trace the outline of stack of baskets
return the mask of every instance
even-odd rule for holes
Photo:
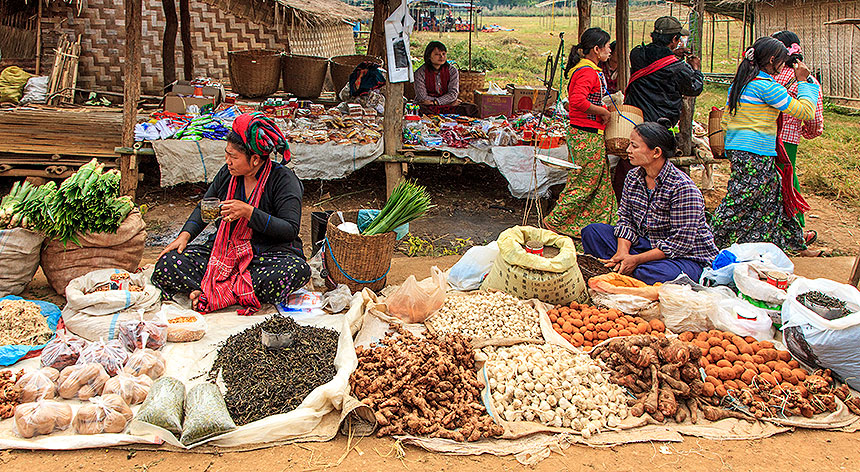
[[[287,54],[283,56],[282,64],[284,88],[285,92],[291,93],[297,97],[308,99],[319,97],[323,88],[329,61],[325,58],[313,56]]]
[[[342,55],[330,58],[330,72],[334,87],[338,91],[346,84],[352,71],[362,62],[373,62],[381,65],[382,61],[379,57],[368,55]]]
[[[396,234],[392,232],[369,236],[344,232],[337,227],[341,222],[341,213],[345,222],[357,222],[358,210],[333,213],[328,220],[324,244],[324,262],[327,273],[326,283],[331,289],[340,284],[346,284],[352,292],[360,291],[365,287],[377,292],[385,287],[396,242]]]
[[[229,70],[232,90],[240,95],[252,98],[270,95],[279,89],[281,74],[281,52],[267,49],[256,49],[241,51],[228,51]]]
[[[486,72],[482,72],[467,70],[459,70],[459,93],[458,97],[461,101],[469,103],[474,103],[474,92],[477,90],[481,90],[485,89]]]

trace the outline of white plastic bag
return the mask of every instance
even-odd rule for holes
[[[324,250],[322,248],[307,261],[310,268],[311,274],[310,282],[311,288],[321,287],[325,287],[325,279],[322,275]]]
[[[339,313],[345,309],[349,304],[352,298],[352,294],[349,288],[346,284],[339,284],[335,289],[325,293],[322,297],[322,307],[324,308],[328,307],[332,313]]]
[[[717,269],[705,268],[699,281],[704,285],[728,285],[733,282],[734,265],[738,263],[749,262],[791,274],[794,272],[794,265],[785,253],[778,247],[772,243],[744,243],[734,244],[720,253],[714,263],[729,260],[732,262]]]
[[[454,290],[465,291],[475,290],[480,287],[481,283],[491,269],[496,258],[499,254],[498,241],[494,241],[485,246],[476,246],[469,249],[453,267],[449,270],[448,277],[448,283]]]
[[[662,318],[667,330],[679,333],[686,331],[700,332],[710,330],[713,326],[709,318],[717,311],[716,298],[709,292],[695,292],[689,285],[665,284],[659,288],[659,300]]]
[[[622,294],[613,294],[601,292],[593,289],[589,289],[589,295],[593,304],[599,308],[610,309],[616,309],[626,314],[640,317],[647,321],[660,317],[660,305],[657,301],[636,295]]]
[[[385,302],[388,308],[388,312],[408,323],[420,323],[432,313],[441,308],[445,300],[448,287],[447,279],[444,273],[436,266],[431,266],[431,277],[418,282],[414,275],[410,275],[404,283],[392,294],[386,298]]]
[[[860,292],[854,287],[825,279],[812,280],[800,278],[788,288],[787,299],[782,308],[783,334],[784,341],[795,358],[808,365],[830,369],[855,390],[860,389],[860,309]],[[797,301],[796,296],[810,291],[818,291],[846,302],[848,306],[857,310],[848,315],[832,320],[827,320]]]
[[[742,263],[738,264],[733,264],[734,268],[733,275],[734,281],[739,291],[753,299],[762,301],[772,305],[782,305],[786,299],[786,291],[778,288],[770,284],[766,281],[760,279],[769,268],[755,263]],[[789,273],[789,282],[793,281],[796,277]]]
[[[716,329],[731,332],[740,336],[751,336],[758,340],[773,340],[772,320],[766,311],[732,295],[721,297],[717,302],[717,308],[709,318]]]

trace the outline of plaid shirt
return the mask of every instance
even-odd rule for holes
[[[669,259],[685,258],[704,264],[710,264],[718,253],[713,234],[705,221],[705,209],[703,196],[692,180],[670,162],[666,162],[656,179],[656,187],[649,195],[645,178],[645,171],[642,167],[632,169],[627,175],[618,212],[619,219],[614,232],[615,237],[626,239],[635,243],[640,236],[649,240],[653,248],[660,249]]]
[[[782,130],[779,136],[784,143],[798,144],[801,136],[806,139],[812,139],[820,136],[823,132],[824,127],[823,114],[823,97],[819,86],[819,95],[813,120],[809,121],[802,121],[794,117],[787,114],[783,114],[783,125]],[[773,79],[778,83],[786,87],[789,94],[792,98],[797,98],[798,94],[798,85],[795,79],[794,69],[790,67],[784,67],[782,71]]]

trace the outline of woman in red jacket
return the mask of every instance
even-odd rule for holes
[[[583,227],[592,223],[612,224],[616,216],[617,204],[613,191],[609,165],[606,157],[603,137],[599,132],[605,128],[605,123],[611,113],[603,106],[601,100],[606,93],[606,82],[598,63],[607,60],[611,53],[609,42],[611,35],[599,28],[590,28],[583,33],[578,45],[573,46],[565,72],[567,76],[572,71],[568,92],[570,124],[567,135],[567,144],[571,160],[582,169],[569,171],[567,182],[554,209],[543,221],[548,228],[559,233],[578,238]]]

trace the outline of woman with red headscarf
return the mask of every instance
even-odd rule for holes
[[[189,295],[194,309],[205,313],[233,305],[241,305],[240,314],[252,314],[264,303],[285,303],[288,295],[308,282],[311,272],[305,260],[299,235],[303,186],[293,171],[283,165],[290,160],[289,146],[282,133],[269,118],[261,113],[242,114],[235,119],[225,149],[226,164],[220,169],[204,196],[218,198],[221,202],[217,231],[200,244],[190,244],[206,227],[199,204],[194,210],[177,238],[162,251],[152,276],[153,283],[168,297],[181,293]],[[283,157],[280,164],[275,162],[269,156],[278,151]]]

